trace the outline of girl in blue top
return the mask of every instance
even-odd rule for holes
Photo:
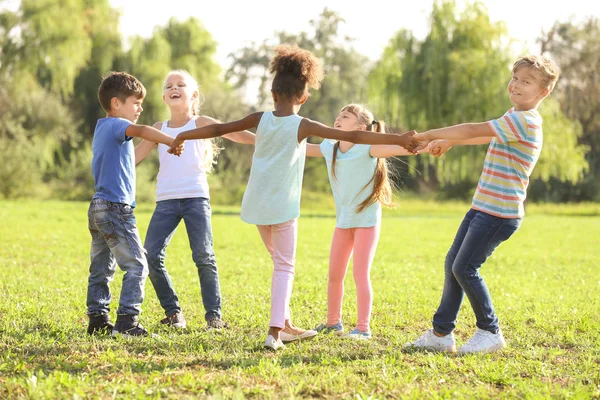
[[[317,331],[299,329],[292,324],[289,306],[294,275],[297,234],[297,223],[306,150],[306,139],[311,136],[340,140],[344,139],[355,143],[394,144],[412,149],[415,143],[412,139],[412,133],[384,135],[363,130],[343,131],[296,115],[309,96],[308,87],[318,89],[323,78],[323,70],[318,59],[310,52],[291,45],[280,45],[275,48],[276,54],[270,65],[270,71],[274,76],[271,90],[276,110],[269,112],[255,112],[239,120],[227,123],[218,123],[180,133],[173,141],[173,148],[190,139],[205,139],[224,135],[233,132],[256,128],[256,143],[249,180],[242,202],[241,218],[246,222],[256,224],[262,239],[273,260],[274,268],[272,279],[271,319],[265,347],[275,350],[285,348],[283,343],[315,336]]]
[[[307,156],[325,157],[330,182],[336,206],[336,224],[331,245],[329,265],[327,322],[316,327],[316,331],[333,332],[341,336],[344,331],[342,320],[342,304],[344,288],[344,280],[350,258],[353,254],[353,274],[357,292],[357,306],[358,316],[356,328],[345,336],[351,338],[368,339],[372,337],[369,325],[372,306],[372,289],[370,279],[370,272],[379,237],[382,204],[390,206],[392,198],[392,187],[389,179],[386,157],[413,154],[404,148],[393,145],[375,145],[357,144],[344,140],[325,140],[319,145],[308,145]],[[385,123],[374,120],[373,114],[363,106],[358,104],[351,104],[344,107],[336,118],[334,127],[345,131],[362,130],[385,133]]]

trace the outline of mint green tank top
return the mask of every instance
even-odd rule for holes
[[[355,144],[345,153],[338,150],[336,160],[336,179],[331,172],[331,166],[335,141],[326,139],[320,145],[320,149],[326,161],[330,183],[336,206],[336,228],[346,228],[371,227],[379,224],[381,220],[382,208],[380,202],[375,202],[360,213],[356,211],[357,207],[370,196],[374,188],[373,176],[377,165],[377,159],[370,155],[371,145]]]
[[[275,117],[272,112],[264,112],[257,128],[255,146],[249,180],[242,200],[241,215],[242,220],[248,223],[258,225],[270,225],[282,223],[298,217],[300,213],[300,202],[304,168],[306,155],[306,139],[298,144],[298,128],[302,118],[296,114],[284,117]]]

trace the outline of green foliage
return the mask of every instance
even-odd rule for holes
[[[571,200],[600,199],[600,155],[600,115],[598,111],[600,107],[600,83],[597,78],[600,70],[600,20],[595,17],[590,17],[584,21],[578,22],[556,22],[552,28],[540,38],[541,51],[548,54],[557,62],[561,69],[561,76],[557,84],[554,94],[558,99],[562,110],[567,118],[578,121],[583,132],[578,138],[579,143],[590,147],[585,157],[590,166],[588,172],[578,186],[565,188],[573,195],[565,197]],[[554,190],[561,190],[555,184]]]
[[[165,315],[148,280],[140,321],[159,337],[124,340],[87,336],[86,298],[90,238],[87,228],[87,202],[2,201],[0,205],[0,264],[5,272],[0,283],[0,383],[0,398],[58,399],[77,398],[258,398],[262,399],[301,398],[399,398],[596,398],[600,396],[600,306],[597,250],[600,236],[600,206],[532,205],[520,230],[488,259],[482,269],[509,348],[499,353],[461,357],[404,351],[403,346],[431,327],[431,316],[439,303],[443,282],[443,259],[468,205],[403,201],[398,211],[384,212],[381,235],[371,274],[374,298],[371,326],[374,337],[371,341],[351,341],[331,335],[319,335],[312,340],[288,345],[286,350],[276,354],[262,349],[269,320],[272,262],[254,226],[241,222],[236,209],[213,207],[212,225],[223,299],[223,316],[231,327],[221,332],[206,331],[197,273],[184,227],[180,226],[167,250],[167,266],[189,325],[185,332],[173,332],[158,322]],[[312,218],[306,216],[313,209],[304,209],[300,220],[297,259],[291,306],[294,323],[303,328],[314,327],[326,319],[328,254],[335,220],[331,213]],[[343,307],[345,328],[351,330],[356,322],[356,290],[350,270],[346,277]],[[475,330],[475,319],[466,298],[454,331],[459,344],[465,343]],[[151,205],[141,204],[135,210],[139,231],[145,232],[151,216]],[[114,320],[123,274],[119,268],[110,286],[113,292],[111,316]]]

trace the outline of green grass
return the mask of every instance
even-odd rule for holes
[[[326,336],[290,346],[277,355],[262,349],[269,317],[271,263],[254,226],[244,224],[231,208],[215,208],[213,218],[214,238],[224,301],[224,317],[232,327],[220,333],[205,331],[198,279],[182,226],[169,247],[167,261],[190,328],[184,333],[172,333],[157,323],[163,314],[149,281],[141,321],[161,339],[120,340],[88,337],[85,302],[89,261],[89,236],[86,217],[87,203],[20,201],[0,202],[0,398],[268,398],[524,398],[600,398],[600,207],[596,204],[570,206],[530,205],[521,229],[490,258],[482,270],[490,289],[509,347],[501,353],[464,357],[403,351],[403,345],[427,329],[441,295],[444,257],[468,205],[461,203],[444,204],[406,200],[384,215],[382,234],[372,273],[375,298],[372,319],[373,341],[357,342]],[[325,320],[328,249],[334,225],[332,209],[325,206],[304,209],[300,224],[297,265],[292,304],[294,322],[301,327],[312,327]],[[456,335],[461,345],[474,331],[474,316],[467,302],[460,313]],[[356,316],[354,283],[348,273],[344,303],[344,322],[351,328]],[[146,203],[135,210],[143,237],[153,208]],[[119,293],[122,274],[119,270],[113,283],[113,319]]]

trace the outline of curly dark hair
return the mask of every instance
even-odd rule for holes
[[[98,98],[101,105],[106,112],[110,112],[111,108],[111,98],[116,97],[124,103],[129,96],[134,96],[138,99],[144,99],[146,94],[146,89],[138,79],[131,75],[125,72],[111,72],[103,78],[98,90]]]
[[[307,86],[318,90],[324,77],[323,69],[319,59],[309,51],[300,48],[296,45],[282,44],[275,47],[275,55],[270,64],[270,73],[274,75],[272,86],[272,91],[279,95],[299,99],[306,93]]]

